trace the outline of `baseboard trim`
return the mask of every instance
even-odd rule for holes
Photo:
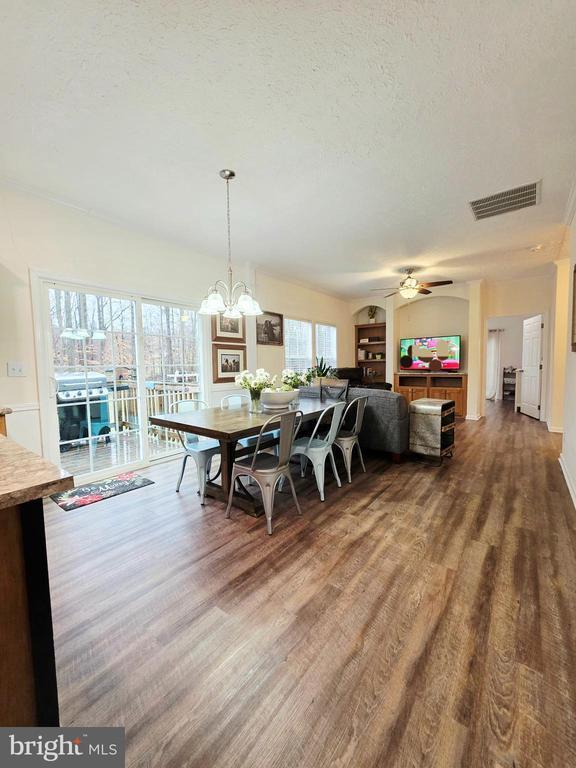
[[[548,431],[552,433],[563,434],[563,428],[561,427],[556,427],[548,423],[547,424]]]
[[[576,484],[571,477],[569,473],[567,465],[563,454],[560,454],[559,459],[560,466],[567,486],[574,506],[576,510]]]
[[[479,414],[467,414],[465,417],[466,420],[470,420],[477,421],[481,419],[483,417]]]

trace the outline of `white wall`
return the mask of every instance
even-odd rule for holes
[[[525,278],[486,282],[486,316],[490,317],[519,315],[527,317],[546,312],[552,308],[554,300],[555,282],[553,265],[550,264],[550,273],[539,277]]]
[[[568,338],[565,345],[566,353],[563,431],[563,438],[562,453],[560,459],[561,465],[576,506],[576,353],[571,350],[571,338]],[[569,281],[570,299],[569,303],[570,311],[570,327],[572,320],[572,309],[574,300],[572,275],[576,266],[576,221],[572,221],[568,237],[570,260]]]
[[[569,332],[570,262],[568,248],[569,244],[566,240],[564,244],[565,251],[561,254],[562,258],[555,262],[556,272],[556,281],[552,323],[553,321],[550,358],[551,362],[551,370],[547,419],[549,431],[558,432],[563,432],[564,410],[564,395],[566,371],[566,349],[568,344]]]
[[[353,320],[347,300],[341,299],[296,283],[287,282],[258,271],[255,280],[256,295],[263,310],[283,314],[285,318],[296,319],[335,325],[337,329],[337,342],[338,350],[337,357],[338,367],[354,366],[354,335]],[[285,350],[284,346],[257,345],[257,365],[264,368],[273,374],[279,374],[285,366],[284,358]]]

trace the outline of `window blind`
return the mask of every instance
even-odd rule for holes
[[[325,362],[332,367],[336,367],[337,363],[337,330],[335,326],[322,324],[316,324],[316,357],[323,357]]]
[[[312,366],[312,325],[310,322],[290,319],[285,319],[284,328],[285,358],[285,367],[301,373]]]

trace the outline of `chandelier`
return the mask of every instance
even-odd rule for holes
[[[226,181],[227,239],[228,237],[228,277],[227,282],[220,280],[216,281],[209,289],[207,296],[203,299],[198,314],[209,315],[216,315],[221,313],[225,318],[239,318],[243,316],[255,316],[263,314],[259,304],[253,297],[250,290],[244,281],[233,282],[233,277],[231,251],[231,237],[229,183],[235,176],[235,171],[225,169],[220,171],[220,177]]]

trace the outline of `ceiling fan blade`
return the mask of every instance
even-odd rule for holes
[[[398,288],[392,287],[383,287],[385,288],[369,289],[372,291],[385,291],[389,290],[390,291],[394,291],[398,290]]]
[[[420,287],[418,290],[418,293],[422,294],[427,295],[432,293],[433,292],[425,288]]]
[[[385,296],[381,298],[386,299],[395,295],[398,291],[396,290],[391,293]]]
[[[453,284],[453,280],[444,280],[446,281],[425,282],[419,283],[420,287],[426,288],[435,287]]]

